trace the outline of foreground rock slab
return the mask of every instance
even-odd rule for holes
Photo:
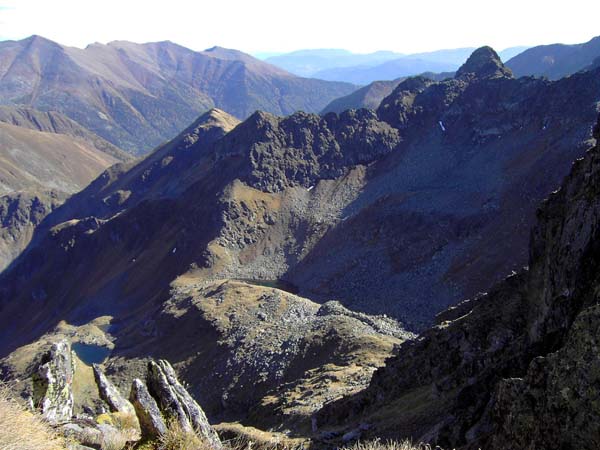
[[[75,366],[70,342],[65,339],[53,344],[50,350],[42,356],[42,360],[37,372],[34,376],[34,403],[39,404],[43,415],[49,423],[55,425],[68,422],[73,415],[74,402],[72,389],[72,385]]]
[[[96,363],[93,366],[94,377],[101,397],[109,406],[112,412],[118,412],[135,415],[135,410],[132,404],[126,399],[106,376],[100,367]]]
[[[164,360],[158,361],[150,361],[148,364],[147,383],[149,391],[158,401],[159,406],[166,415],[175,418],[184,430],[195,431],[199,433],[213,448],[218,449],[223,447],[216,432],[209,423],[203,410],[178,380],[174,370],[170,364]]]
[[[143,438],[155,438],[166,432],[167,428],[159,408],[155,400],[150,394],[145,384],[140,379],[134,379],[132,385],[130,395],[130,401],[134,408],[138,418]]]

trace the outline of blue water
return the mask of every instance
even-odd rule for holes
[[[76,343],[72,344],[72,349],[77,355],[79,359],[87,365],[98,364],[102,363],[106,359],[110,353],[110,349],[99,345]]]

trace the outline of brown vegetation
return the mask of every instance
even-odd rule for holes
[[[44,420],[40,416],[29,411],[19,402],[11,396],[9,389],[4,385],[0,383],[0,448],[3,450],[65,450],[65,443]]]

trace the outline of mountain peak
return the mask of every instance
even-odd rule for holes
[[[497,53],[490,46],[484,46],[475,50],[463,65],[457,70],[455,78],[459,79],[467,77],[469,74],[473,74],[477,78],[483,79],[500,78],[504,77],[511,78],[513,77],[512,72],[506,67],[505,67]]]
[[[31,47],[36,47],[34,48],[41,47],[62,47],[61,45],[42,36],[38,35],[32,35],[27,38],[23,39],[21,42],[25,43]]]
[[[240,123],[239,119],[218,108],[213,108],[200,116],[192,126],[196,128],[201,126],[206,127],[219,127],[228,132]]]

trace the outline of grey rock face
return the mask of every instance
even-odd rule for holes
[[[51,349],[42,357],[42,363],[34,377],[34,400],[35,404],[39,405],[44,416],[51,424],[57,424],[64,423],[70,420],[73,414],[73,408],[74,402],[72,388],[73,376],[75,367],[70,344],[67,340],[63,340],[52,345]]]
[[[150,392],[158,401],[159,406],[166,416],[172,417],[178,421],[184,430],[195,431],[200,433],[214,448],[223,448],[218,436],[209,423],[203,410],[180,383],[171,365],[165,360],[150,361],[148,365],[147,384]]]
[[[130,395],[130,401],[134,408],[140,423],[141,430],[143,438],[153,438],[165,433],[167,428],[159,408],[155,400],[150,394],[145,384],[140,379],[134,379],[132,385]]]
[[[131,403],[125,398],[123,396],[113,384],[106,376],[98,365],[94,363],[93,370],[95,379],[101,398],[109,405],[111,412],[120,412],[130,414],[135,414],[135,410]]]

